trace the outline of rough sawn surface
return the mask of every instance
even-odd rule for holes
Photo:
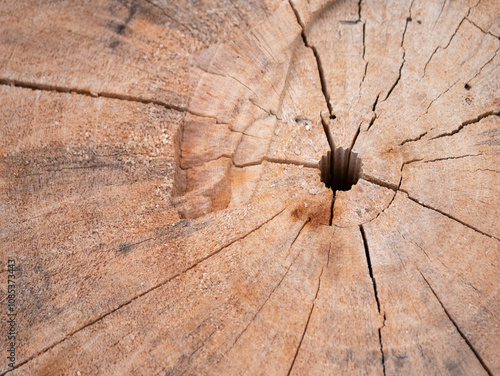
[[[2,281],[7,281],[7,259],[17,260],[17,312],[16,367],[9,368],[4,358],[0,364],[1,375],[124,375],[336,375],[355,374],[386,375],[500,375],[500,48],[500,2],[492,0],[231,1],[151,0],[45,1],[27,0],[0,4],[0,248]],[[362,161],[357,182],[350,190],[333,192],[321,182],[319,161],[330,149],[346,159],[336,162],[348,169],[351,151]],[[0,348],[7,349],[7,326],[2,326]],[[1,283],[0,296],[4,302],[8,284]]]

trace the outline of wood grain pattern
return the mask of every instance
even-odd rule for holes
[[[322,0],[210,0],[30,1],[0,3],[0,276],[7,281],[7,259],[16,259],[17,305],[16,365],[0,362],[0,375],[166,375],[366,375],[500,375],[500,273],[500,172],[500,6],[493,0],[332,1]],[[1,326],[0,349],[7,350],[7,326]],[[7,285],[1,282],[0,297],[5,302]],[[322,180],[344,190],[330,190]]]

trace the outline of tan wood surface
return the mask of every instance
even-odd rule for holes
[[[16,260],[16,367],[7,366],[7,326],[2,325],[0,374],[21,375],[500,375],[500,2],[493,0],[288,0],[151,0],[43,1],[26,0],[0,2],[0,296],[5,303],[9,259]],[[326,188],[323,179],[335,185],[356,183],[347,191]]]

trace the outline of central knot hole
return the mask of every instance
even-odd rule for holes
[[[350,190],[352,186],[356,184],[361,173],[361,160],[358,156],[358,154],[353,152],[350,149],[336,148],[332,151],[328,151],[326,156],[322,157],[319,163],[321,174],[321,181],[324,182],[326,187],[331,189],[335,192],[339,190],[342,191],[346,191]]]

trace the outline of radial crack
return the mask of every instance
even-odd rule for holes
[[[279,158],[274,158],[265,156],[259,160],[242,164],[235,164],[233,160],[234,167],[238,168],[242,168],[262,165],[265,162],[280,164],[292,165],[301,167],[310,168],[318,168],[318,163],[310,163],[292,160],[281,159]],[[220,157],[215,159],[216,160],[222,157]]]
[[[376,108],[377,104],[381,93],[378,93],[373,105],[372,108],[373,115],[366,130],[367,131],[372,127],[376,120],[378,116],[377,117]]]
[[[403,67],[405,63],[405,51],[403,52],[403,56],[402,58],[403,60],[400,66],[397,79],[388,92],[384,100],[385,101],[387,100],[395,88],[398,84],[401,78],[402,72]]]
[[[459,334],[463,339],[476,357],[479,362],[488,374],[488,375],[492,376],[493,374],[472,344],[457,324],[448,311],[430,284],[421,271],[417,268],[420,274],[427,285],[442,308],[444,312]]]
[[[409,14],[407,18],[406,17],[406,22],[405,27],[402,34],[401,47],[403,50],[402,58],[402,62],[399,69],[398,76],[398,77],[393,85],[388,92],[384,100],[382,101],[386,101],[389,97],[395,88],[398,84],[401,78],[402,74],[402,70],[405,63],[405,59],[406,51],[404,47],[405,36],[406,34],[408,23],[412,20],[411,15],[411,10],[415,0],[412,0],[412,1],[409,8]]]
[[[400,187],[387,182],[385,182],[375,177],[365,174],[363,174],[360,178],[369,182],[385,188],[393,190],[393,191],[397,191]]]
[[[453,83],[453,84],[431,101],[426,110],[424,114],[420,115],[417,119],[417,121],[423,116],[425,116],[429,111],[429,110],[434,103],[443,95],[445,94],[455,86],[458,82],[458,80]]]
[[[333,222],[334,212],[335,194],[335,191],[332,197],[330,208],[330,215],[329,222],[329,226],[332,226]]]
[[[318,286],[316,292],[306,323],[305,327],[295,353],[291,365],[287,374],[287,376],[289,376],[291,373],[295,363],[300,350],[301,346],[306,334],[311,317],[314,309],[316,300],[318,295],[321,284],[321,279],[324,269],[324,267],[323,267],[320,274],[318,282]]]
[[[311,219],[307,219],[302,225],[300,229],[292,242],[289,248],[287,255],[287,257],[289,256],[292,248],[295,243],[300,235],[300,234],[304,228],[310,220]]]
[[[226,353],[226,354],[230,352],[233,347],[235,346],[238,341],[251,325],[252,325],[259,314],[270,299],[273,294],[278,288],[288,274],[291,268],[294,264],[297,259],[300,255],[299,251],[286,270],[284,274],[276,286],[272,290],[261,306],[259,308],[253,317],[247,325],[239,335],[235,339],[233,343]],[[288,254],[290,253],[292,248],[300,234],[304,228],[308,221],[306,221],[299,231],[296,237],[290,246]]]
[[[420,159],[415,159],[417,160],[412,160],[407,162],[403,162],[401,166],[400,173],[400,179],[397,187],[392,186],[394,185],[383,184],[378,179],[374,179],[374,181],[368,179],[364,177],[365,180],[370,182],[371,183],[379,185],[386,188],[394,190],[394,194],[391,200],[387,206],[380,212],[378,213],[376,217],[365,223],[369,223],[375,220],[381,215],[391,206],[395,199],[397,194],[401,189],[402,182],[403,178],[403,170],[405,165],[418,161],[422,160]]]
[[[0,79],[0,85],[18,87],[27,89],[44,91],[62,93],[73,93],[90,97],[101,97],[121,100],[138,103],[159,105],[167,109],[182,112],[190,112],[187,107],[169,104],[161,101],[113,93],[103,92],[98,93],[88,90],[73,88],[61,87],[61,86],[28,82],[11,79]]]
[[[424,73],[422,77],[423,78],[424,78],[426,74],[426,70],[428,65],[434,56],[436,52],[440,49],[440,46],[437,46],[435,50],[434,50],[424,66]]]
[[[361,223],[360,227],[360,232],[362,237],[365,253],[369,274],[373,285],[374,295],[376,302],[379,315],[383,316],[383,322],[382,326],[378,328],[379,343],[381,356],[381,361],[383,369],[384,376],[386,372],[385,367],[385,357],[383,349],[382,334],[382,329],[385,325],[386,319],[385,311],[382,315],[381,307],[378,295],[376,280],[374,276],[372,266],[370,254],[367,240],[363,225]]]
[[[445,160],[451,160],[464,158],[468,157],[472,157],[484,155],[481,153],[478,154],[469,154],[460,156],[452,157],[448,157],[438,158],[430,160],[423,160],[420,162],[425,163],[430,163]]]
[[[450,132],[441,134],[433,137],[432,136],[431,140],[435,140],[437,138],[452,136],[456,134],[466,127],[468,125],[478,123],[485,118],[489,116],[500,116],[500,111],[496,112],[497,111],[488,111],[483,114],[479,115],[479,116],[469,120],[465,121],[456,129]]]
[[[189,170],[197,167],[202,166],[208,163],[220,160],[221,159],[227,159],[232,162],[233,166],[235,167],[239,167],[237,166],[235,166],[233,161],[232,160],[232,158],[233,156],[229,154],[224,153],[214,158],[205,160],[199,165],[196,165],[188,167],[183,167],[179,165],[179,168],[184,171],[188,171]]]
[[[360,230],[363,241],[366,259],[369,273],[373,285],[374,295],[376,301],[377,307],[379,314],[381,314],[381,309],[380,302],[378,297],[377,286],[375,278],[373,274],[373,272],[370,254],[366,237],[363,225],[360,225]]]
[[[294,165],[297,166],[309,168],[318,168],[318,164],[317,162],[311,163],[303,162],[294,160],[275,158],[265,156],[263,160],[271,163],[284,164]]]
[[[191,360],[196,353],[202,348],[203,348],[205,344],[217,331],[217,329],[214,329],[199,345],[194,351],[192,351],[185,361],[188,365],[186,368],[179,376],[182,376],[189,370],[190,366]]]
[[[384,312],[383,319],[383,324],[378,330],[379,341],[381,356],[382,365],[383,373],[384,376],[386,375],[385,358],[383,347],[382,334],[382,330],[385,326],[386,320],[386,315]]]
[[[447,2],[447,0],[444,0],[440,10],[440,12],[436,21],[435,24],[437,24],[443,12],[445,6]]]
[[[127,301],[119,305],[115,308],[107,312],[77,329],[66,335],[60,340],[52,344],[41,350],[27,359],[19,363],[13,368],[9,369],[5,374],[11,372],[52,349],[86,328],[91,326],[124,307],[129,305],[138,299],[163,286],[178,277],[193,269],[208,259],[234,244],[235,243],[244,239],[248,236],[261,228],[286,210],[286,207],[280,211],[269,219],[250,231],[246,234],[230,242],[226,245],[204,257],[182,271],[139,294]]]
[[[445,47],[442,48],[443,50],[448,48],[452,41],[456,35],[458,31],[468,15],[467,13],[467,16],[463,17],[463,18],[460,22],[452,35],[449,40]],[[470,8],[469,11],[470,13]]]
[[[328,125],[322,115],[320,114],[322,124],[327,140],[328,143],[332,151],[335,150],[334,143],[331,137],[329,130]]]
[[[406,140],[399,144],[401,145],[398,146],[402,146],[406,144],[406,143],[419,141],[423,137],[429,132],[427,131],[426,131],[421,134],[415,137],[416,138],[408,139]]]
[[[493,61],[497,54],[500,49],[500,48],[499,48],[495,50],[495,52],[491,58],[479,69],[478,73],[477,73],[465,84],[468,85],[472,81],[480,74],[481,74],[482,70],[489,64]]]
[[[463,225],[480,234],[496,240],[500,242],[500,239],[492,235],[486,233],[469,224],[454,217],[440,210],[427,205],[423,203],[417,199],[411,197],[407,191],[403,189],[401,189],[401,191],[407,194],[408,198],[423,207],[436,212],[450,219]]]
[[[319,75],[322,92],[324,96],[326,103],[328,109],[331,117],[333,114],[333,110],[330,102],[329,97],[326,86],[326,82],[324,72],[319,54],[315,46],[309,44],[305,32],[305,26],[302,21],[299,14],[298,10],[294,7],[293,2],[289,0],[289,3],[296,17],[298,23],[302,29],[301,35],[304,42],[305,46],[311,49],[315,58]]]

